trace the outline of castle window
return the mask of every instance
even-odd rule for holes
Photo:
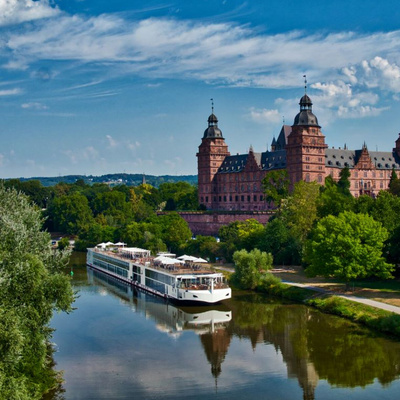
[[[357,170],[354,174],[355,177],[358,178],[358,173]]]
[[[244,195],[241,195],[241,201],[244,202]]]
[[[227,199],[225,195],[223,198],[224,202],[226,202],[226,198]]]
[[[318,182],[321,183],[322,183],[322,176],[320,175],[318,175]]]
[[[235,201],[238,202],[239,200],[239,196],[237,195],[235,195]]]
[[[382,190],[383,186],[383,182],[380,182],[380,187]]]
[[[201,203],[205,202],[204,201],[203,197],[201,197]]]
[[[306,182],[310,182],[310,175],[308,174],[306,174],[305,180]]]
[[[208,196],[205,197],[206,203],[208,203]]]
[[[218,201],[217,200],[217,197],[215,195],[214,197],[214,202]]]
[[[257,197],[255,194],[253,197],[253,201],[256,202],[257,201]]]
[[[367,177],[367,172],[365,170],[364,175],[364,177]]]
[[[250,202],[251,201],[251,197],[249,194],[247,197],[247,201]]]
[[[221,202],[221,196],[218,197],[219,202]]]
[[[232,202],[232,195],[229,196],[229,201]]]
[[[263,195],[260,195],[260,201],[263,201]]]
[[[358,189],[358,181],[355,181],[355,188]]]

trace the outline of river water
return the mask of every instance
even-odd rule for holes
[[[233,298],[222,305],[210,307],[177,307],[89,269],[75,259],[73,283],[79,294],[72,314],[56,314],[53,319],[56,369],[65,371],[63,388],[51,396],[52,400],[59,399],[119,399],[175,399],[247,399],[285,400],[338,399],[400,399],[400,343],[382,337],[342,319],[326,315],[305,306],[289,303],[257,294],[235,292]]]

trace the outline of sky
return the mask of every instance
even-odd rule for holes
[[[247,153],[251,145],[256,152],[266,151],[284,123],[292,126],[304,89],[304,74],[307,80],[307,91],[329,147],[346,146],[350,149],[360,149],[365,141],[370,150],[391,151],[400,131],[400,4],[397,0],[309,1],[171,0],[0,0],[0,178],[127,173],[187,175],[197,173],[196,154],[211,111],[211,99],[230,153]]]

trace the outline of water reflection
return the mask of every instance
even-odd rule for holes
[[[87,308],[94,316],[82,315],[76,337],[86,339],[74,343],[76,354],[64,355],[68,362],[60,366],[66,370],[67,382],[65,399],[92,398],[178,399],[182,398],[201,399],[205,396],[221,399],[245,399],[259,397],[265,399],[333,399],[338,397],[330,389],[344,390],[343,396],[351,399],[396,398],[400,385],[389,385],[400,376],[400,344],[374,335],[370,332],[342,319],[322,314],[304,306],[285,303],[262,295],[236,292],[233,298],[219,306],[191,308],[172,305],[159,298],[138,291],[125,284],[96,271],[79,269],[74,273],[74,281],[81,289],[83,298],[90,292]],[[110,297],[115,298],[135,314],[123,313],[105,300]],[[93,355],[104,364],[112,365],[119,372],[115,376],[108,370],[92,364]],[[107,394],[95,390],[107,378],[107,385],[114,385]],[[82,299],[77,311],[85,313],[86,304]],[[86,373],[88,377],[84,384],[75,382]],[[79,363],[84,364],[89,372],[77,370]],[[179,378],[179,385],[171,385],[171,379]],[[89,320],[88,328],[82,327],[82,320]],[[91,353],[83,363],[84,351]],[[73,372],[69,372],[68,365],[73,365]],[[119,352],[120,347],[126,349],[124,353]],[[101,325],[103,332],[96,330]]]
[[[286,365],[289,378],[297,378],[300,386],[303,390],[303,399],[311,400],[315,398],[315,389],[319,380],[325,379],[331,386],[348,388],[361,387],[374,383],[376,379],[384,386],[398,378],[400,374],[400,344],[381,337],[376,337],[369,331],[338,317],[329,316],[307,307],[296,305],[267,304],[263,296],[244,296],[241,302],[233,302],[234,325],[233,333],[243,336],[249,335],[254,348],[260,343],[272,344],[281,353]]]

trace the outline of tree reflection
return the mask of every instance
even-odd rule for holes
[[[343,319],[323,314],[317,311],[301,305],[286,305],[278,304],[269,298],[256,295],[252,299],[248,296],[232,300],[233,319],[229,328],[233,335],[249,338],[254,349],[259,342],[271,344],[280,352],[286,364],[289,377],[296,378],[303,390],[304,399],[314,399],[314,391],[319,379],[326,379],[332,386],[343,387],[365,387],[376,379],[384,386],[400,376],[400,344],[381,337],[375,337],[371,332]]]

